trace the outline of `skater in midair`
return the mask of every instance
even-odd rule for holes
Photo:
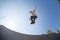
[[[30,11],[30,15],[32,16],[30,16],[31,24],[35,24],[35,19],[37,19],[36,11],[36,7],[32,10],[34,11]]]

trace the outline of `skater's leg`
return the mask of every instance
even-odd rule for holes
[[[36,23],[35,22],[35,20],[34,15],[32,19],[34,20],[32,20],[32,24]]]
[[[33,24],[33,16],[31,16],[31,24]]]
[[[31,16],[31,24],[34,24],[35,22],[35,18],[36,20],[35,16]]]
[[[34,20],[33,21],[33,25],[35,22],[35,18],[33,18]]]

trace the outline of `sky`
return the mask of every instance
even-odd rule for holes
[[[38,35],[45,34],[47,29],[51,30],[52,32],[56,32],[56,29],[60,29],[60,17],[59,19],[60,13],[60,4],[57,3],[57,0],[0,0],[0,24],[5,26],[9,29],[17,32],[29,35]],[[30,15],[29,11],[30,13],[31,9],[32,11],[33,9],[36,4],[36,13],[38,17],[36,20],[36,23],[32,25],[30,23],[30,19],[29,21]]]

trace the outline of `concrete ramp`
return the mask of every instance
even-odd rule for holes
[[[60,34],[53,33],[48,35],[44,34],[45,35],[28,35],[15,32],[11,30],[10,30],[4,26],[2,25],[0,25],[0,40],[60,40]]]

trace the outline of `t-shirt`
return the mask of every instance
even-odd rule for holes
[[[31,14],[31,16],[38,16],[36,14],[36,10],[34,9]]]

